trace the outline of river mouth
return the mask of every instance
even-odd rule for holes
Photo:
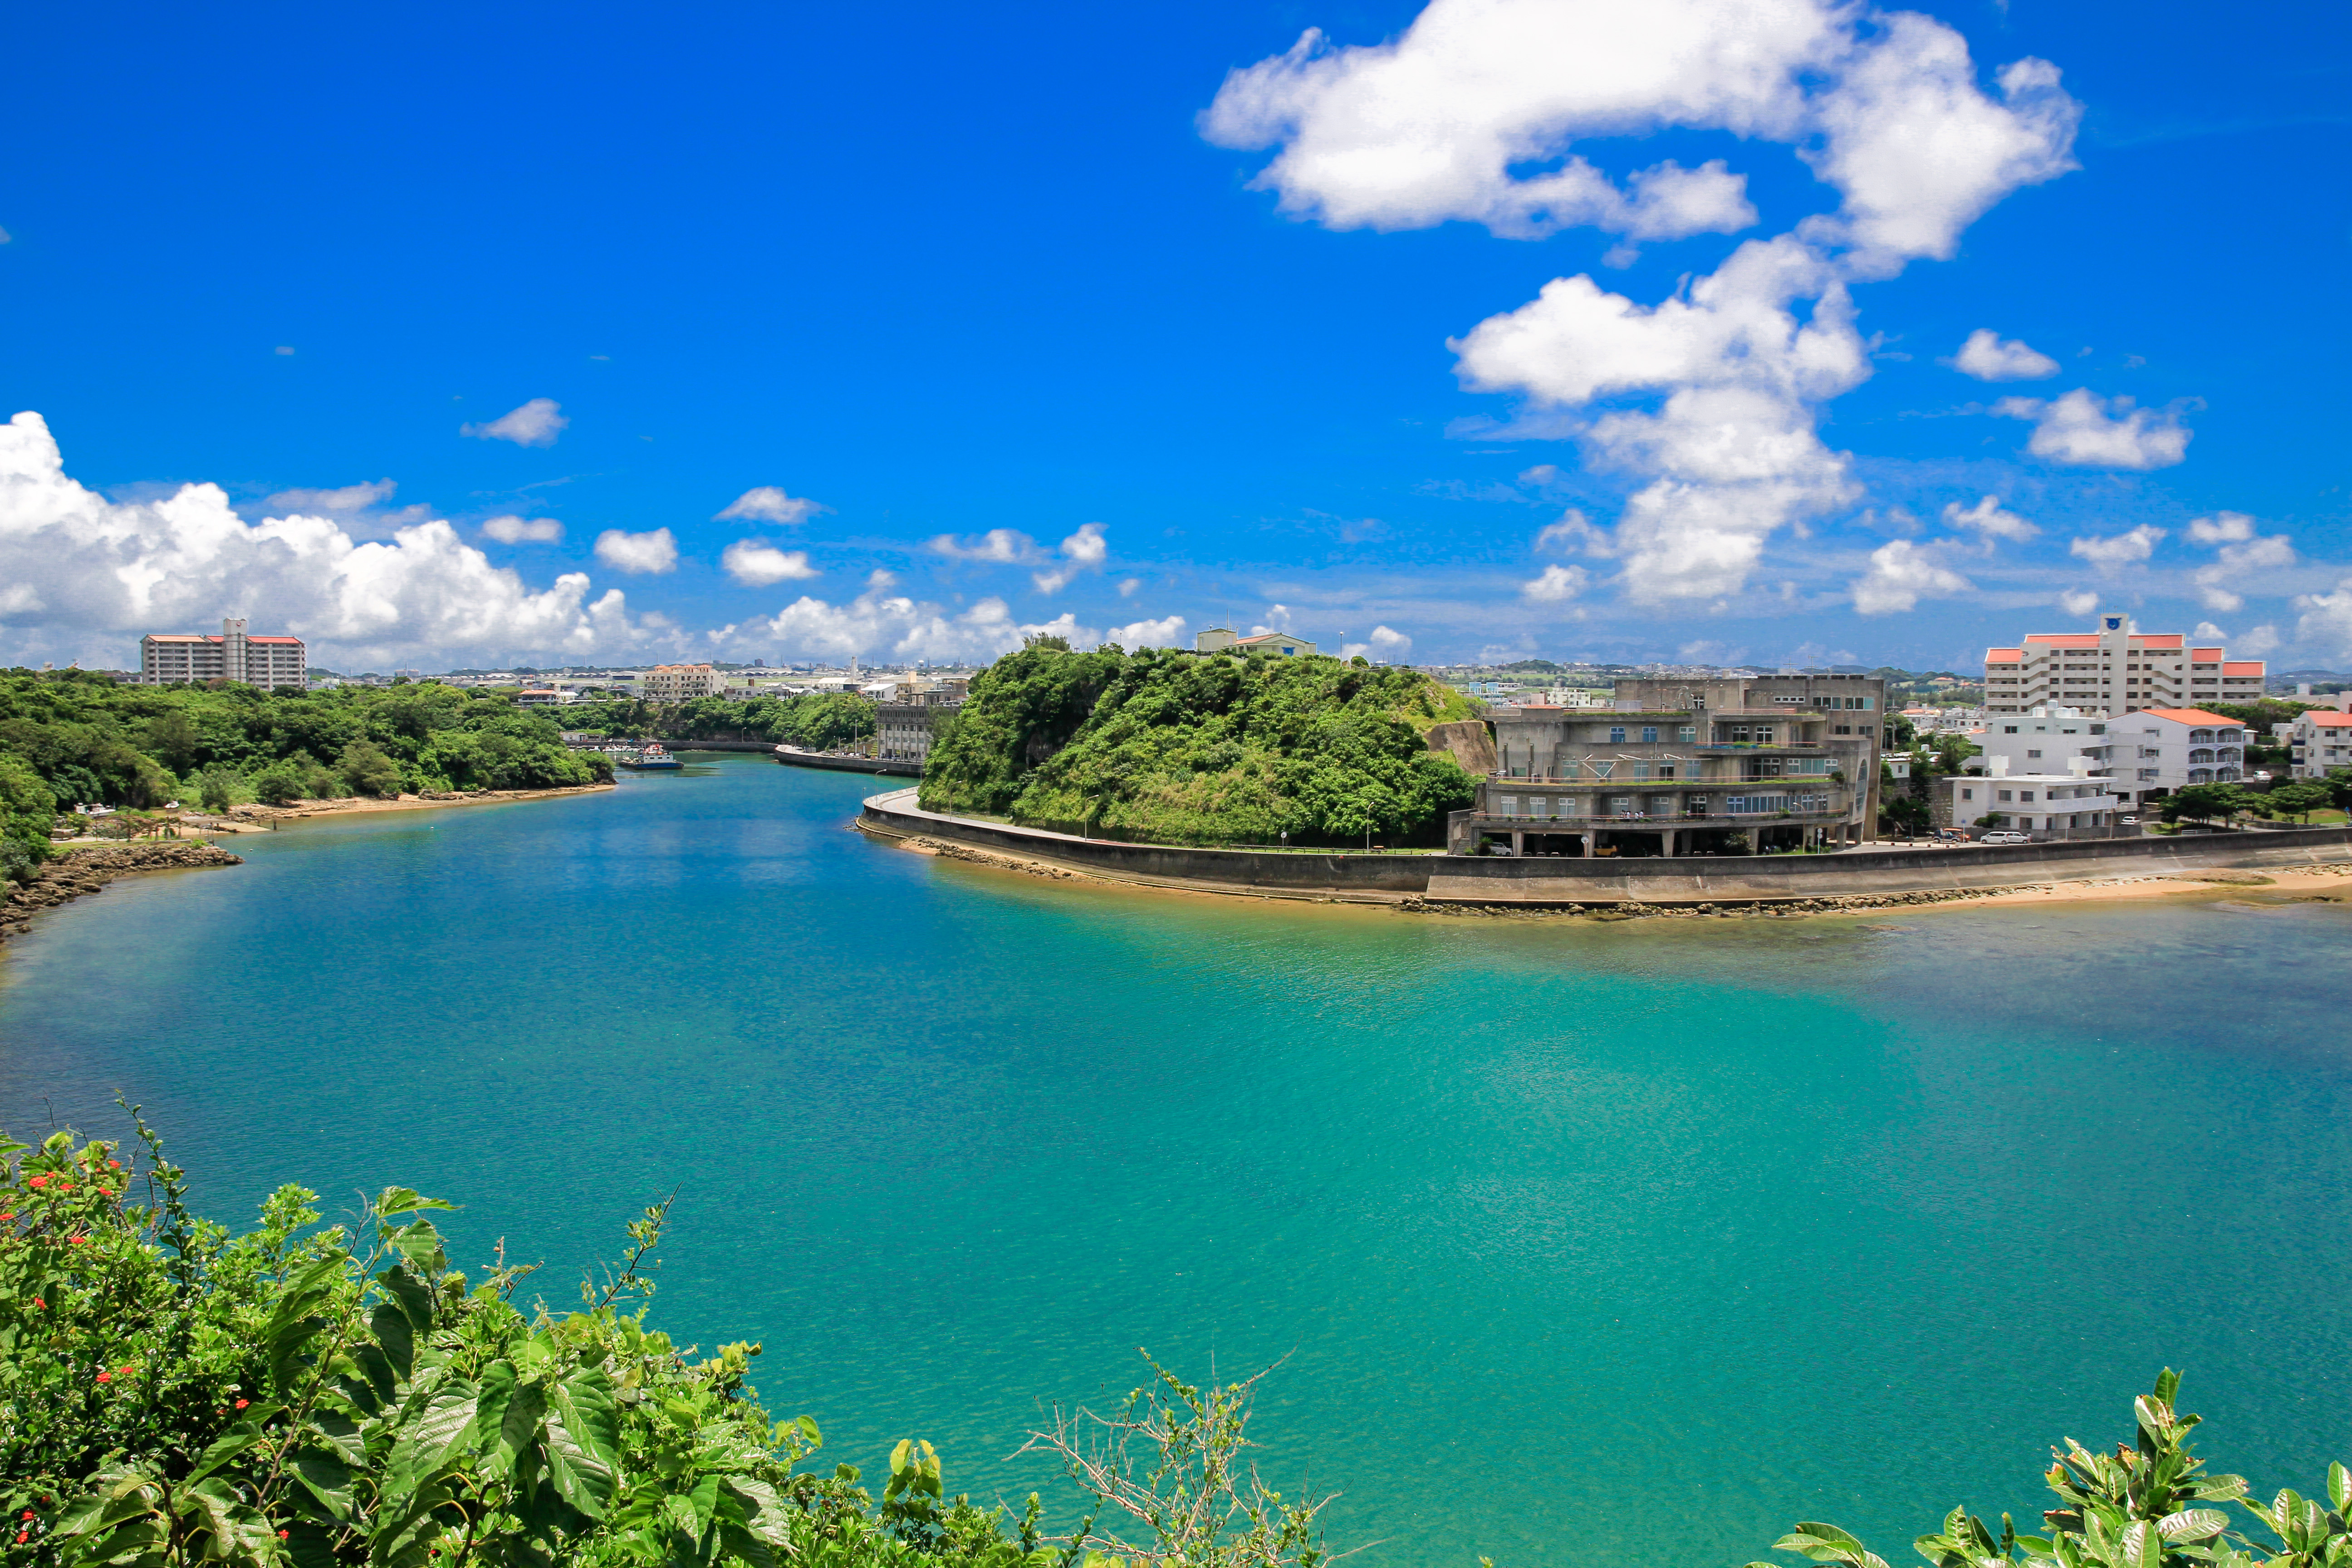
[[[1247,1371],[1290,1352],[1260,1418],[1270,1474],[1340,1489],[1333,1541],[1389,1540],[1378,1561],[1538,1563],[1590,1553],[1727,1564],[1759,1557],[1795,1518],[1832,1518],[1886,1552],[1959,1502],[2032,1518],[2048,1444],[2127,1437],[2130,1397],[2171,1363],[2219,1467],[2310,1492],[2352,1415],[2341,1255],[2352,1232],[2352,1068],[2337,977],[2351,912],[2242,887],[2135,906],[1988,907],[1799,921],[1480,921],[1051,882],[879,848],[847,828],[874,783],[743,756],[528,809],[322,819],[236,842],[246,866],[119,885],[47,916],[0,957],[0,1105],[17,1137],[57,1120],[110,1132],[116,1089],[144,1104],[215,1214],[246,1214],[278,1182],[302,1181],[341,1213],[355,1191],[399,1180],[455,1200],[457,1258],[477,1268],[501,1236],[555,1306],[646,1202],[679,1191],[656,1315],[687,1341],[761,1340],[754,1382],[776,1414],[816,1415],[835,1459],[873,1468],[901,1436],[939,1445],[950,1489],[1018,1500],[1051,1479],[1011,1455],[1038,1398],[1101,1398],[1139,1381],[1138,1345],[1189,1373]],[[1513,1480],[1538,1453],[1573,1478],[1534,1509]],[[1623,1503],[1705,1476],[1663,1525]],[[2276,1246],[2220,1243],[2252,1215]]]

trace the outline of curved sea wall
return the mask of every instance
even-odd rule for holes
[[[879,838],[971,847],[1048,871],[1068,868],[1114,879],[1221,892],[1363,901],[1538,907],[1622,902],[1653,904],[1812,900],[1847,896],[1964,891],[2065,881],[2134,879],[2178,871],[2296,866],[2352,860],[2352,828],[2315,828],[2000,847],[1848,852],[1837,855],[1663,858],[1521,859],[1422,854],[1276,852],[1129,844],[926,812],[910,788],[866,798],[856,825]]]

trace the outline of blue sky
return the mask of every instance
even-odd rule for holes
[[[12,157],[0,187],[0,416],[28,410],[0,445],[0,658],[127,664],[141,629],[200,629],[226,612],[310,637],[321,663],[983,655],[1034,626],[1179,639],[1207,625],[1277,626],[1383,656],[1859,660],[1966,667],[1988,642],[2084,622],[2095,601],[2166,630],[2213,626],[2280,665],[2352,665],[2343,364],[2352,244],[2352,29],[2340,8],[1954,3],[1922,23],[1796,0],[1381,5],[1282,5],[832,8],[38,9],[17,18],[0,87]],[[1991,135],[2018,144],[1968,193],[1921,196],[1952,164],[1923,138],[1922,83],[1942,89],[1963,163]],[[1226,91],[1228,73],[1283,56],[1313,26],[1326,43]],[[1785,68],[1777,78],[1716,57],[1726,35]],[[1766,344],[1776,324],[1814,330],[1822,355]],[[1663,62],[1647,98],[1618,91],[1632,61]],[[1745,282],[1769,245],[1789,284]],[[1723,171],[1646,187],[1637,170]]]

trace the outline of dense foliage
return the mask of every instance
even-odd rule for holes
[[[1937,1532],[1916,1539],[1915,1550],[1937,1568],[2340,1568],[2352,1562],[2352,1475],[2341,1463],[2328,1466],[2325,1501],[2282,1489],[2266,1503],[2254,1500],[2242,1476],[2206,1473],[2186,1440],[2200,1418],[2174,1413],[2179,1376],[2167,1369],[2150,1394],[2135,1401],[2137,1441],[2101,1454],[2068,1438],[2043,1479],[2060,1505],[2042,1513],[2043,1533],[2020,1533],[2005,1513],[1998,1535],[1963,1507],[1951,1510]],[[1773,1549],[1849,1568],[1885,1568],[1885,1562],[1850,1533],[1833,1525],[1802,1521]],[[2231,1528],[2249,1517],[2267,1542]],[[1747,1568],[1780,1568],[1770,1563],[1749,1563]]]
[[[737,700],[706,697],[677,704],[658,704],[642,700],[576,704],[561,710],[565,729],[619,738],[682,742],[697,740],[761,740],[822,751],[835,750],[877,733],[877,705],[858,693],[805,693],[795,696]]]
[[[257,1229],[237,1237],[187,1212],[184,1180],[141,1123],[145,1156],[127,1171],[111,1145],[54,1133],[37,1149],[0,1142],[0,1500],[7,1510],[0,1564],[166,1568],[208,1562],[245,1568],[523,1568],[698,1565],[702,1568],[1110,1568],[1098,1546],[1138,1568],[1312,1568],[1323,1560],[1315,1499],[1285,1500],[1261,1484],[1244,1450],[1254,1384],[1195,1389],[1160,1368],[1118,1415],[1117,1453],[1066,1442],[1069,1419],[1031,1436],[1095,1502],[1084,1523],[1064,1537],[1041,1535],[1036,1495],[1020,1518],[945,1495],[938,1452],[917,1439],[897,1445],[878,1506],[850,1465],[821,1474],[796,1468],[822,1441],[814,1419],[771,1420],[746,1380],[759,1345],[732,1343],[704,1359],[650,1326],[651,1262],[667,1205],[646,1212],[618,1268],[582,1286],[576,1311],[517,1300],[529,1268],[497,1261],[475,1282],[453,1268],[431,1213],[451,1205],[399,1187],[380,1194],[352,1229],[317,1229],[313,1194],[289,1185],[268,1200]],[[1149,1531],[1129,1542],[1104,1516],[1123,1511]]]
[[[236,685],[125,686],[87,672],[0,673],[0,802],[6,842],[47,848],[50,814],[80,803],[147,807],[176,796],[219,810],[237,802],[476,789],[529,789],[585,784],[611,777],[607,761],[565,751],[558,726],[544,714],[519,709],[506,694],[423,683],[310,692]]]
[[[970,699],[934,740],[919,794],[926,809],[1006,816],[1018,822],[1153,842],[1203,843],[1357,843],[1374,834],[1394,841],[1439,841],[1447,812],[1470,805],[1474,783],[1450,756],[1430,752],[1423,738],[1431,724],[1472,715],[1467,700],[1415,671],[1321,658],[1202,657],[1163,650],[1069,652],[1041,644],[1004,657],[974,679]]]

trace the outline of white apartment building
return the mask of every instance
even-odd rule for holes
[[[2107,722],[2104,744],[2087,751],[2123,795],[2145,802],[2193,784],[2239,782],[2244,779],[2244,749],[2251,733],[2235,721],[2197,709],[2144,709]]]
[[[308,686],[307,650],[300,638],[281,635],[248,636],[246,617],[224,618],[221,635],[151,634],[142,638],[141,683],[156,684],[223,679],[269,688],[290,686],[300,689]]]
[[[2316,710],[2300,714],[2287,728],[2292,776],[2297,779],[2323,779],[2335,768],[2352,767],[2352,712],[2336,710]]]
[[[2087,759],[2076,758],[2077,767],[2070,770],[2011,773],[2005,772],[1949,777],[1943,782],[1950,796],[1950,821],[1957,826],[1971,826],[1989,814],[2007,818],[2006,826],[2040,837],[2080,830],[2109,828],[2119,813],[2128,813],[2131,803],[2113,793],[2106,782],[2089,775]]]
[[[662,703],[677,703],[721,693],[725,684],[723,676],[709,664],[659,665],[645,674],[638,687],[645,700]]]
[[[2251,700],[2262,697],[2267,666],[2261,660],[2229,660],[2222,647],[2189,647],[2182,634],[2143,634],[2125,614],[2102,613],[2095,631],[2086,634],[2032,634],[2016,647],[1989,648],[1985,663],[1986,710],[1989,717],[2026,712],[2038,706],[2064,705],[2109,717],[2158,707],[2184,707],[2200,700]]]

